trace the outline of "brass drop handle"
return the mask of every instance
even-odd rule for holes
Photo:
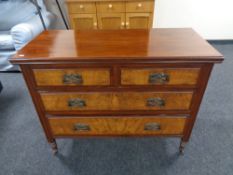
[[[127,29],[129,29],[129,22],[125,22],[127,23],[125,24]]]
[[[79,7],[81,8],[79,9],[83,9],[84,7],[85,6],[81,4]]]
[[[67,103],[68,107],[77,107],[81,108],[86,106],[86,102],[83,100],[79,98],[75,98],[77,99],[69,99]]]
[[[121,26],[124,26],[126,24],[123,22],[121,22]]]
[[[165,105],[165,100],[164,100],[160,98],[148,98],[146,102],[146,106],[151,107],[164,107]]]
[[[154,84],[155,83],[159,83],[163,84],[169,82],[169,75],[164,73],[154,73],[149,75],[149,81],[148,79],[149,83]]]
[[[114,5],[110,4],[107,6],[111,9],[113,6]]]
[[[96,27],[97,26],[97,22],[95,22],[92,24]]]
[[[147,131],[157,131],[161,129],[161,125],[158,123],[146,123],[144,126],[144,130]]]
[[[137,5],[139,8],[143,6],[142,5],[141,3],[137,3],[139,4]]]
[[[63,83],[66,84],[82,84],[83,82],[83,80],[82,75],[78,74],[65,74],[63,77]]]
[[[91,129],[89,125],[87,124],[80,123],[76,123],[75,125],[74,123],[74,128],[72,128],[76,131],[90,131]]]

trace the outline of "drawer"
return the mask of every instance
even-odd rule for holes
[[[139,110],[188,110],[190,107],[190,105],[193,94],[192,92],[99,92],[87,93],[41,93],[41,98],[43,102],[46,111],[83,111],[94,110],[101,111],[105,110],[109,111],[124,110],[134,110],[132,111]]]
[[[106,85],[110,85],[110,69],[100,68],[82,68],[78,69],[33,69],[33,71],[35,79],[37,86],[83,86]]]
[[[154,1],[153,1],[147,0],[149,1],[132,1],[132,2],[130,1],[126,2],[126,12],[153,12],[154,6]]]
[[[75,2],[73,3],[68,3],[68,7],[69,13],[96,13],[96,7],[94,2]]]
[[[125,2],[97,2],[97,13],[110,13],[121,12],[125,12]]]
[[[148,68],[122,68],[121,71],[121,84],[124,85],[162,85],[196,85],[198,80],[200,69],[200,68]]]
[[[86,135],[117,135],[121,136],[128,135],[182,135],[186,121],[186,117],[85,117],[87,118],[81,117],[76,118],[74,117],[67,117],[63,118],[57,117],[55,118],[49,118],[49,121],[53,134],[58,136],[67,135],[79,136]]]

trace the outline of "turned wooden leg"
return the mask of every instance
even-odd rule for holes
[[[181,139],[180,146],[179,145],[179,150],[180,154],[182,154],[183,156],[184,152],[184,148],[187,142],[186,142]]]
[[[52,140],[54,141],[50,143],[51,149],[52,147],[53,154],[56,154],[58,151],[56,140]]]

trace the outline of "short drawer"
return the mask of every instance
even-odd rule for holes
[[[147,0],[149,1],[132,1],[132,2],[130,1],[126,2],[126,12],[153,12],[154,6],[154,1],[153,1]]]
[[[110,13],[121,12],[125,12],[125,2],[97,2],[97,13]]]
[[[79,136],[86,135],[117,135],[121,136],[128,135],[182,135],[185,125],[186,121],[186,117],[86,117],[88,118],[80,117],[77,118],[73,117],[69,117],[63,118],[55,117],[57,118],[49,118],[49,121],[53,134],[58,136],[67,135]]]
[[[96,6],[94,2],[74,2],[72,3],[68,3],[68,7],[69,13],[96,13]]]
[[[131,111],[140,110],[188,110],[190,107],[191,101],[193,94],[192,92],[117,92],[96,92],[90,93],[92,92],[87,93],[83,92],[84,93],[41,93],[41,97],[46,111],[86,111],[90,110],[99,111],[108,110],[106,111],[127,110],[133,110]]]
[[[110,69],[100,68],[82,68],[78,69],[33,69],[33,71],[37,87],[38,86],[83,86],[106,85],[110,85]]]
[[[201,68],[122,68],[121,71],[121,84],[124,85],[175,85],[196,85],[198,80],[200,69]]]

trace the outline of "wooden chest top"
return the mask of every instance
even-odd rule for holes
[[[153,29],[149,30],[104,30],[76,31],[70,30],[68,31],[64,30],[46,31],[41,34],[34,40],[17,53],[14,58],[11,59],[11,62],[21,64],[31,62],[42,62],[51,61],[60,62],[69,61],[106,61],[111,59],[113,61],[130,61],[135,60],[145,62],[165,62],[169,61],[178,62],[220,62],[223,60],[223,56],[198,35],[196,32],[191,29]]]

